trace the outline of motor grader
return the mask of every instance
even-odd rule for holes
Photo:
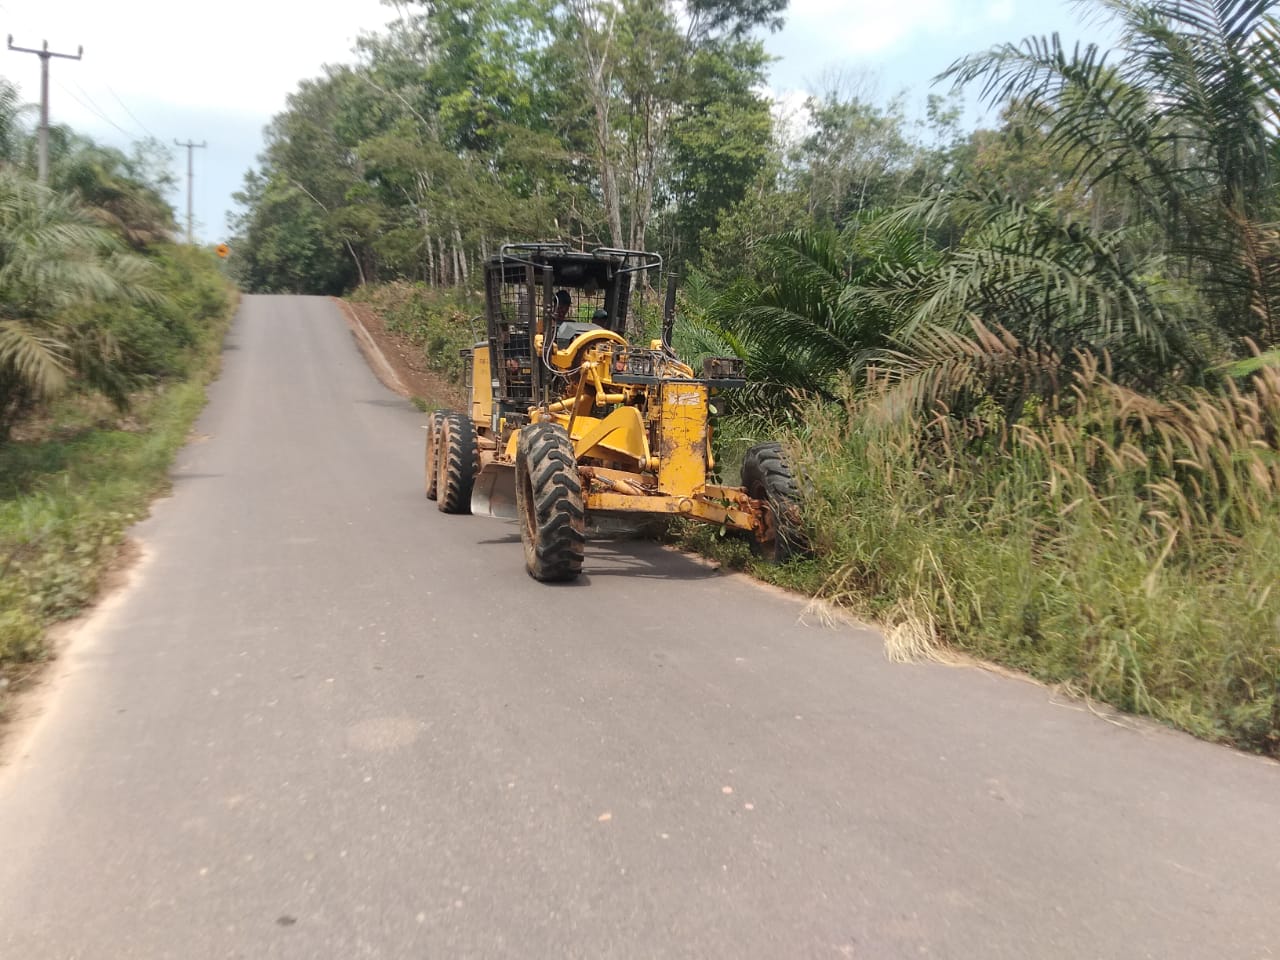
[[[786,456],[776,443],[749,449],[742,464],[742,488],[709,482],[715,468],[711,414],[722,393],[744,383],[740,358],[708,358],[699,376],[677,357],[670,344],[675,314],[675,278],[669,276],[660,338],[638,347],[624,337],[636,276],[661,271],[662,259],[654,253],[610,248],[576,251],[561,243],[506,244],[484,264],[486,338],[463,351],[470,408],[467,412],[439,411],[430,416],[426,449],[426,494],[443,512],[480,514],[518,520],[528,572],[538,581],[572,581],[581,571],[588,527],[606,518],[685,517],[747,534],[762,554],[778,561],[793,552],[801,541],[796,482]]]

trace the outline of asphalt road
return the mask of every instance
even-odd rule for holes
[[[887,663],[875,634],[806,617],[800,603],[648,544],[591,544],[580,583],[549,588],[526,577],[514,525],[440,514],[421,496],[422,416],[374,380],[336,308],[322,298],[246,297],[196,440],[179,456],[174,491],[135,532],[146,551],[131,584],[78,633],[37,721],[22,733],[0,775],[0,958],[670,958],[1259,958],[1280,956],[1280,767],[1155,728],[1117,726],[1034,685],[972,668]]]

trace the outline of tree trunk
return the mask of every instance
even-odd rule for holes
[[[459,284],[465,287],[468,281],[468,268],[465,249],[464,249],[459,228],[455,225],[453,232],[454,246],[457,253],[457,264],[458,266],[456,279]]]
[[[623,246],[624,240],[617,170],[612,148],[613,132],[610,118],[612,71],[612,47],[617,9],[610,8],[603,23],[593,22],[591,3],[579,0],[570,4],[573,15],[577,19],[585,51],[586,73],[584,79],[595,117],[593,131],[599,167],[600,184],[612,242],[616,246]]]
[[[356,267],[359,279],[359,285],[362,287],[366,285],[366,280],[365,271],[361,261],[350,241],[344,238],[344,244]]]

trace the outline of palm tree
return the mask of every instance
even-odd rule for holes
[[[1029,205],[994,183],[971,183],[947,187],[896,210],[881,225],[903,230],[943,222],[958,230],[961,238],[932,264],[898,271],[892,282],[899,287],[898,303],[909,306],[895,339],[905,346],[924,328],[1001,329],[1045,355],[1056,355],[1069,367],[1080,351],[1109,357],[1118,376],[1138,386],[1153,387],[1172,374],[1182,381],[1198,379],[1207,364],[1206,340],[1211,333],[1195,320],[1201,302],[1181,284],[1167,280],[1167,259],[1149,250],[1145,231],[1134,227],[1099,231],[1064,217],[1049,200]]]
[[[850,236],[790,234],[770,238],[763,244],[763,259],[772,272],[768,283],[742,285],[716,302],[709,316],[722,327],[737,332],[747,349],[748,367],[761,398],[777,407],[795,390],[831,397],[844,374],[896,385],[889,405],[902,412],[932,408],[942,400],[955,412],[989,397],[1002,405],[1010,422],[1017,419],[1028,397],[1055,394],[1089,354],[1107,358],[1109,371],[1121,382],[1150,389],[1172,376],[1184,381],[1199,378],[1206,368],[1205,334],[1193,321],[1199,301],[1181,285],[1163,279],[1164,258],[1145,252],[1140,230],[1124,229],[1098,232],[1064,218],[1049,201],[1027,205],[995,184],[975,183],[948,186],[865,223]],[[942,227],[959,238],[943,249],[931,249],[924,238]]]
[[[76,194],[85,206],[91,208],[103,223],[118,233],[130,247],[138,250],[172,238],[176,226],[172,208],[156,187],[149,183],[134,161],[119,150],[99,145],[88,139],[74,134],[69,136],[64,148],[52,161],[51,184],[57,190]]]
[[[1094,45],[1068,49],[1057,36],[1032,38],[960,60],[942,75],[961,85],[981,81],[983,98],[994,105],[1017,100],[1045,126],[1048,146],[1070,161],[1086,186],[1121,191],[1135,212],[1135,222],[1155,227],[1159,253],[1169,254],[1169,266],[1199,286],[1220,327],[1230,334],[1274,343],[1280,335],[1280,290],[1269,267],[1280,250],[1255,242],[1277,207],[1272,180],[1277,159],[1276,126],[1280,111],[1280,27],[1269,0],[1090,0],[1086,5],[1115,20],[1123,31],[1118,62]]]
[[[92,319],[91,306],[114,301],[158,301],[146,283],[151,267],[144,259],[128,252],[96,216],[73,197],[55,193],[8,169],[0,169],[0,439],[7,436],[15,418],[36,402],[57,395],[75,377],[123,405],[129,383],[117,363],[120,354],[110,333]]]
[[[7,165],[19,163],[21,159],[28,134],[22,123],[23,106],[21,102],[18,89],[9,81],[0,76],[0,165]]]
[[[756,249],[765,279],[760,282],[748,281],[731,288],[710,307],[707,318],[746,352],[748,376],[757,399],[773,407],[786,406],[796,392],[832,397],[840,376],[854,371],[861,359],[890,343],[903,316],[888,280],[909,266],[917,266],[930,256],[919,232],[908,229],[868,229],[874,218],[867,214],[841,235],[826,231],[798,231],[767,238]]]

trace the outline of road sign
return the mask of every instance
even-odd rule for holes
[[[219,243],[216,248],[216,252],[219,257],[225,259],[229,253],[229,249],[228,245],[224,243]]]

